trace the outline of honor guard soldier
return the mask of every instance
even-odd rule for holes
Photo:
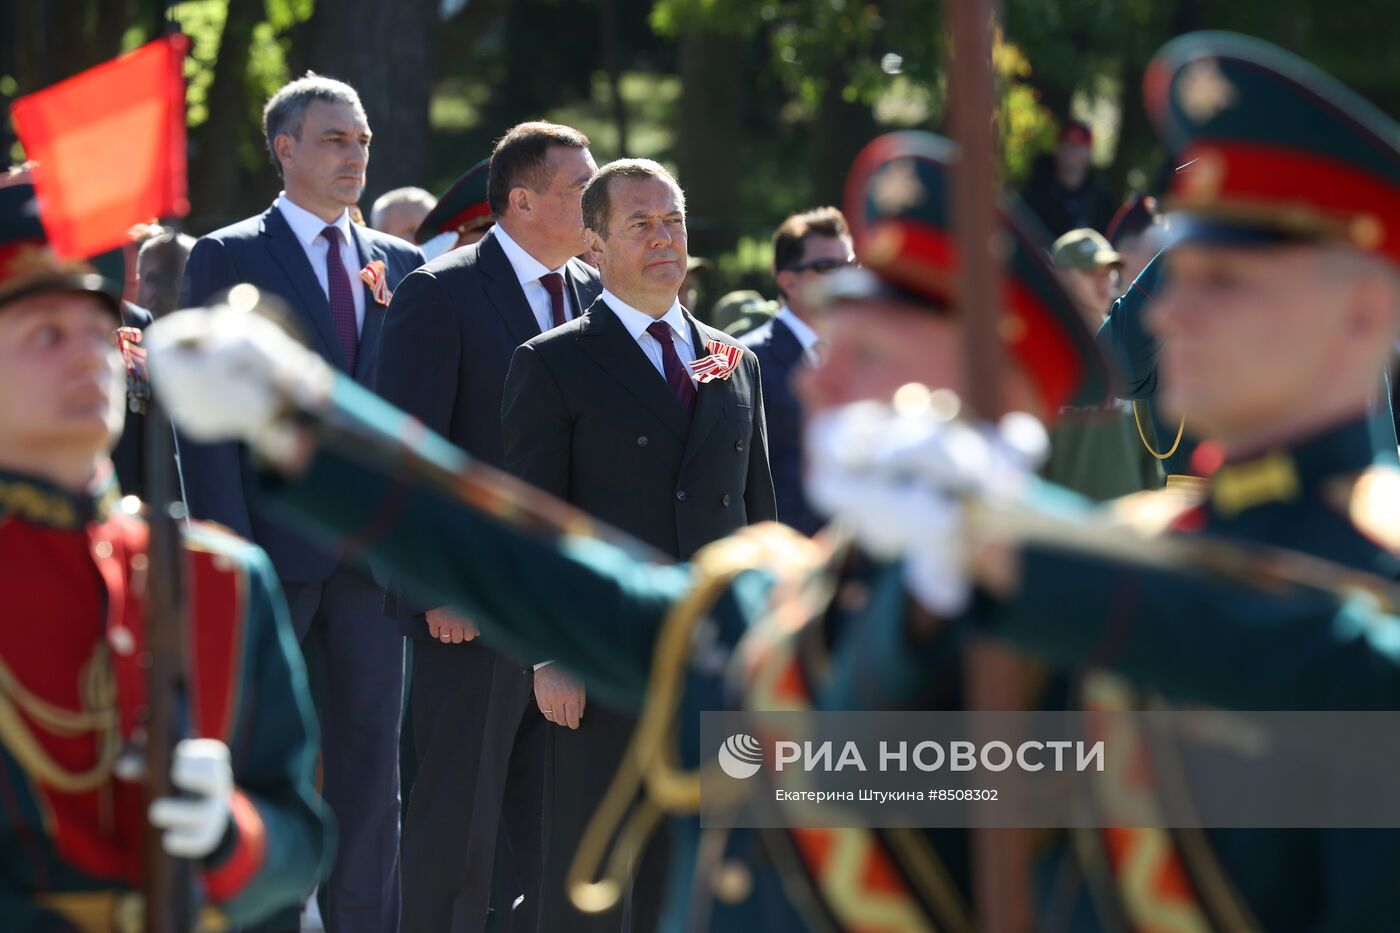
[[[489,157],[475,164],[454,182],[420,224],[414,234],[414,239],[429,261],[456,248],[478,242],[495,223],[488,200],[487,187],[490,162]]]
[[[778,525],[758,526],[702,550],[691,565],[666,565],[589,533],[591,522],[551,501],[529,518],[518,511],[538,496],[472,463],[413,421],[307,359],[306,353],[262,316],[228,309],[178,315],[152,333],[153,373],[157,389],[187,402],[177,416],[185,429],[207,438],[239,436],[298,480],[268,479],[267,496],[323,534],[356,542],[369,556],[471,615],[486,637],[524,661],[556,657],[608,703],[641,711],[640,739],[619,778],[631,793],[644,781],[673,788],[663,802],[640,806],[637,829],[656,805],[675,811],[673,874],[665,930],[834,929],[901,931],[972,930],[967,833],[798,828],[768,835],[739,830],[711,845],[700,842],[695,772],[678,773],[669,761],[695,767],[697,750],[682,741],[705,709],[961,708],[960,659],[954,650],[937,661],[907,652],[904,629],[932,619],[911,609],[898,566],[855,553],[848,558]],[[927,134],[895,134],[872,143],[855,166],[848,214],[879,234],[857,237],[859,258],[875,272],[858,273],[825,329],[829,356],[801,391],[815,411],[888,394],[912,380],[957,385],[961,324],[949,309],[948,284],[955,258],[948,221],[948,165],[956,150]],[[1002,326],[1017,364],[1004,374],[1007,394],[1049,417],[1068,404],[1091,404],[1108,394],[1107,374],[1087,328],[1046,261],[1044,237],[1013,212],[1006,225],[1015,248]],[[829,562],[837,571],[837,600],[810,624],[761,625],[775,599]],[[608,883],[590,884],[616,822],[599,825],[584,841],[574,877],[580,902],[607,905]],[[465,504],[408,473],[380,466],[407,455],[454,486],[472,474],[489,478]],[[345,453],[281,417],[297,408],[327,431],[356,439]],[[726,672],[743,666],[739,693],[725,688]],[[916,691],[932,663],[939,670],[932,690]],[[837,848],[850,859],[826,859]]]
[[[962,501],[977,479],[948,468],[948,445],[975,437],[955,425],[928,426],[923,435],[897,415],[854,420],[826,438],[831,446],[875,432],[901,432],[906,444],[880,483],[851,470],[831,499],[858,535],[904,551],[911,589],[933,610],[954,618],[977,584],[982,595],[954,627],[992,632],[1067,668],[1109,671],[1084,677],[1085,708],[1143,710],[1167,700],[1246,710],[1389,710],[1400,706],[1400,631],[1390,590],[1400,569],[1400,472],[1374,440],[1375,389],[1400,337],[1400,126],[1341,85],[1279,48],[1232,34],[1205,33],[1178,38],[1162,49],[1146,73],[1146,104],[1166,143],[1191,170],[1176,175],[1167,200],[1176,240],[1165,255],[1167,281],[1143,321],[1158,347],[1159,398],[1170,417],[1206,439],[1192,460],[1205,479],[1195,498],[1171,489],[1120,501],[1115,512],[1143,537],[1120,539],[1121,557],[1091,557],[997,533],[977,534],[975,512]],[[1400,831],[1116,828],[1085,833],[1086,875],[1104,881],[1094,898],[1107,928],[1221,930],[1380,929],[1400,915]],[[1109,773],[1113,793],[1158,802],[1171,777],[1159,754],[1120,753],[1122,761],[1149,762],[1140,773]],[[956,526],[965,518],[975,530],[965,548],[931,540],[926,528]],[[1159,544],[1175,546],[1180,570],[1132,563],[1134,548],[1161,555]],[[908,477],[922,472],[943,493],[915,493]]]
[[[0,926],[13,931],[122,931],[142,929],[143,837],[153,823],[169,856],[192,860],[203,909],[199,930],[255,922],[303,900],[324,874],[330,823],[313,786],[316,733],[301,663],[270,566],[261,551],[215,528],[191,525],[184,531],[183,571],[189,614],[187,690],[189,735],[174,747],[170,777],[177,794],[147,803],[138,749],[148,731],[150,646],[149,596],[158,569],[141,501],[118,490],[109,456],[123,423],[128,375],[114,334],[120,325],[120,288],[83,265],[61,261],[48,250],[31,187],[0,187],[0,581],[8,603],[0,636]]]

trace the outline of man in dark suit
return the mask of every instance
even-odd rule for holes
[[[385,608],[414,640],[409,715],[419,765],[404,826],[404,930],[470,933],[483,929],[491,899],[501,912],[523,894],[509,921],[512,933],[537,930],[545,841],[543,808],[549,727],[539,708],[565,707],[555,694],[575,688],[549,666],[534,672],[526,659],[510,658],[477,641],[475,625],[426,599],[392,588]],[[584,251],[580,194],[596,168],[583,133],[555,124],[526,122],[502,137],[491,157],[484,194],[497,224],[478,242],[444,254],[406,278],[396,293],[384,331],[374,390],[474,456],[494,465],[503,464],[500,413],[507,368],[517,346],[584,311],[602,290],[596,272],[573,257]],[[509,869],[493,871],[499,829]]]
[[[218,521],[262,546],[271,557],[287,597],[293,624],[311,668],[321,722],[324,796],[338,820],[338,856],[322,894],[322,913],[327,929],[337,931],[396,931],[399,905],[397,744],[402,673],[402,638],[382,616],[383,589],[337,554],[316,546],[250,506],[244,483],[251,479],[243,454],[234,445],[200,445],[181,439],[181,466],[189,508],[194,517]],[[422,261],[421,252],[410,243],[352,224],[348,211],[364,188],[371,132],[354,88],[310,73],[279,90],[263,111],[267,143],[285,188],[266,212],[202,237],[193,248],[185,272],[186,304],[201,304],[231,286],[246,282],[282,299],[311,347],[334,365],[364,383],[374,367],[390,289]],[[296,929],[296,917],[286,918],[287,929]]]
[[[507,469],[680,560],[746,524],[775,518],[757,360],[722,333],[697,322],[676,298],[688,265],[684,194],[665,168],[648,160],[622,160],[603,167],[583,191],[583,216],[589,250],[600,271],[604,291],[583,317],[534,339],[516,351],[506,383],[502,420]],[[644,853],[631,891],[619,911],[586,915],[567,905],[563,879],[588,819],[596,809],[629,741],[636,720],[597,705],[586,708],[581,685],[553,714],[580,728],[555,734],[551,827],[543,927],[563,931],[650,931],[656,926],[665,879],[665,845],[654,839]]]
[[[803,436],[802,409],[792,387],[793,377],[805,367],[818,363],[818,335],[811,325],[811,313],[804,295],[818,278],[855,262],[852,239],[844,217],[837,208],[827,206],[792,215],[776,229],[773,241],[773,270],[782,303],[777,315],[741,338],[742,345],[753,351],[760,363],[771,467],[779,520],[810,536],[824,524],[808,503],[803,487]]]

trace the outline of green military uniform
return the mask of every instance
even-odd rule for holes
[[[1121,403],[1114,400],[1099,408],[1061,412],[1058,424],[1050,431],[1050,456],[1039,473],[1046,481],[1073,490],[1098,503],[1145,490],[1161,488],[1163,481],[1162,471],[1141,444],[1133,426],[1132,415],[1121,408]]]
[[[1007,606],[983,606],[967,622],[1063,665],[1112,671],[1084,678],[1084,704],[1102,709],[1141,709],[1161,698],[1240,709],[1291,710],[1393,709],[1400,701],[1400,623],[1370,603],[1318,590],[1254,590],[1179,573],[1140,569],[1031,546],[1023,551],[1019,593]],[[1341,243],[1399,264],[1400,128],[1346,90],[1288,54],[1242,37],[1204,33],[1175,40],[1159,54],[1147,77],[1149,109],[1190,171],[1177,177],[1171,195],[1182,240],[1266,249],[1303,243]],[[1296,930],[1384,928],[1400,915],[1400,832],[1393,830],[1177,830],[1118,828],[1084,834],[1079,849],[1098,884],[1103,916],[1138,929]],[[1400,572],[1400,480],[1388,410],[1373,410],[1247,456],[1225,460],[1213,445],[1198,448],[1192,469],[1207,474],[1204,486],[1186,494],[1171,490],[1118,503],[1123,520],[1150,534],[1205,535],[1239,544],[1284,548],[1389,582]],[[1139,390],[1155,381],[1155,348],[1142,329],[1131,292],[1108,322],[1119,348],[1139,360]],[[1108,775],[1116,793],[1157,794],[1160,756],[1147,756],[1145,773]],[[1154,291],[1160,255],[1140,278]]]
[[[1103,352],[1113,360],[1123,378],[1122,397],[1130,401],[1138,439],[1150,455],[1160,460],[1170,486],[1198,483],[1200,471],[1192,466],[1192,458],[1200,439],[1193,436],[1184,418],[1167,418],[1154,400],[1158,390],[1157,341],[1145,326],[1144,315],[1165,286],[1170,257],[1164,250],[1150,262],[1112,307],[1096,338]],[[1389,378],[1386,374],[1368,424],[1373,447],[1384,462],[1399,463],[1393,412],[1390,399]]]
[[[1143,320],[1145,312],[1162,286],[1166,264],[1163,254],[1159,253],[1141,272],[1121,297],[1116,300],[1096,336],[1102,350],[1116,363],[1123,378],[1122,397],[1130,401],[1134,425],[1140,442],[1149,455],[1159,460],[1169,483],[1176,485],[1195,476],[1190,465],[1197,441],[1186,429],[1185,419],[1168,419],[1163,416],[1154,400],[1158,388],[1157,341],[1148,331]]]
[[[0,627],[0,915],[5,931],[139,930],[147,785],[117,766],[123,754],[137,754],[148,719],[147,609],[149,534],[138,499],[119,495],[110,462],[102,463],[88,491],[79,494],[33,475],[0,469],[0,588],[7,596],[6,624]],[[236,924],[253,923],[301,902],[327,869],[329,816],[314,789],[316,730],[300,658],[270,563],[260,550],[215,528],[195,524],[182,533],[190,625],[188,686],[191,735],[221,740],[230,749],[234,784],[228,828],[216,849],[195,867],[207,917]],[[62,263],[47,250],[31,186],[0,188],[0,315],[16,300],[50,292],[94,294],[111,310],[113,330],[120,324],[118,289],[80,264]]]

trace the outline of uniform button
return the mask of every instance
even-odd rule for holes
[[[645,435],[638,436],[636,443],[640,447],[644,447],[648,446],[649,442],[649,438]]]
[[[744,450],[745,443],[742,439],[735,441],[735,448],[738,452]]]
[[[108,643],[112,650],[119,656],[130,656],[135,649],[135,640],[132,632],[124,626],[115,625],[108,632]]]
[[[731,504],[731,499],[730,495],[726,494],[722,498],[722,506],[727,507]]]
[[[93,550],[96,556],[100,559],[107,559],[111,557],[113,552],[113,546],[109,541],[103,540],[95,542]]]
[[[688,496],[687,492],[684,490],[678,490],[675,495],[676,499],[683,502],[687,500]]]

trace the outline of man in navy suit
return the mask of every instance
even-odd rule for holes
[[[321,724],[324,797],[338,820],[339,836],[335,866],[322,893],[322,915],[328,931],[397,931],[399,927],[398,726],[403,671],[401,634],[382,615],[383,589],[336,553],[318,547],[251,506],[245,485],[252,478],[243,452],[233,445],[199,445],[181,442],[182,474],[191,515],[219,522],[263,547],[272,558],[312,672]],[[269,150],[283,178],[284,190],[266,212],[204,236],[195,244],[185,271],[185,303],[200,304],[238,283],[249,283],[284,300],[310,346],[339,369],[366,383],[375,365],[390,290],[424,259],[419,249],[405,241],[353,224],[348,213],[364,189],[371,134],[359,97],[351,86],[310,73],[278,90],[264,109],[264,129]]]
[[[489,901],[501,912],[517,901],[508,926],[513,933],[567,928],[538,926],[546,836],[543,803],[552,722],[569,726],[564,711],[583,688],[550,664],[534,668],[533,659],[508,657],[477,640],[475,624],[432,601],[391,587],[386,609],[414,637],[409,717],[418,765],[404,824],[403,930],[478,933],[486,922]],[[566,126],[532,121],[512,128],[495,146],[486,174],[485,196],[496,225],[477,242],[438,257],[406,278],[396,293],[386,324],[373,389],[473,456],[493,465],[503,465],[501,422],[502,393],[511,357],[517,346],[584,312],[602,291],[596,271],[574,257],[584,250],[581,196],[596,167],[584,135]],[[504,856],[495,872],[499,828]],[[481,212],[469,204],[460,214],[473,217]]]
[[[854,262],[852,239],[843,215],[834,207],[821,207],[788,217],[776,230],[773,241],[774,275],[782,301],[778,314],[742,338],[740,342],[758,357],[762,375],[762,390],[768,430],[769,452],[779,520],[810,536],[820,529],[823,521],[809,506],[803,488],[802,412],[791,381],[800,369],[818,362],[818,335],[810,325],[810,312],[803,295],[816,278]]]

